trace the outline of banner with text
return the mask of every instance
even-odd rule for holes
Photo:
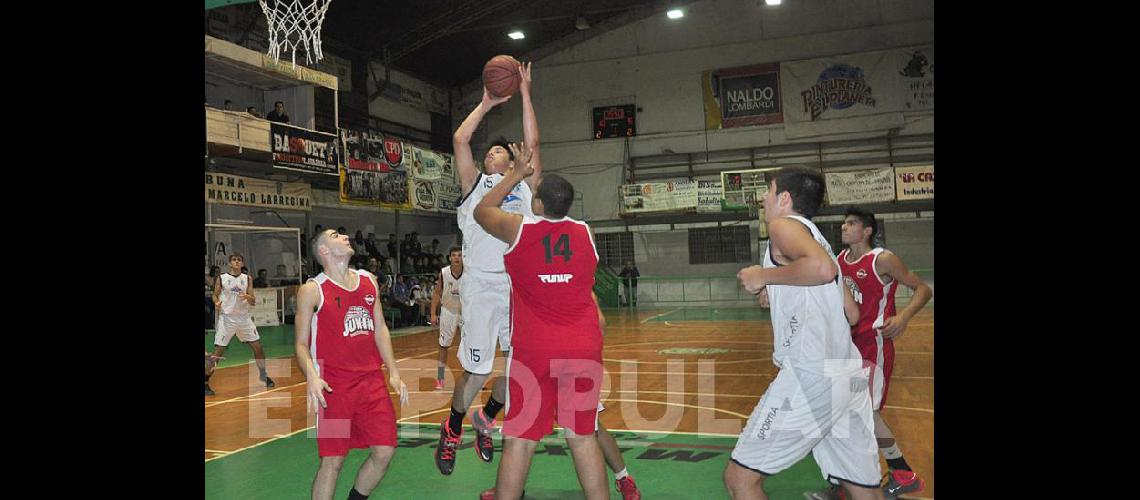
[[[273,167],[330,175],[338,175],[339,156],[336,136],[279,123],[273,122],[270,128],[273,163]]]
[[[713,180],[697,180],[698,200],[696,210],[699,213],[714,213],[722,211],[722,203],[723,198],[722,191],[722,182],[718,179]]]
[[[904,125],[903,111],[925,111],[933,109],[933,46],[916,47],[781,63],[780,73],[786,137],[794,138],[896,128]]]
[[[280,305],[279,298],[279,293],[282,288],[257,288],[252,291],[255,297],[255,303],[250,310],[250,314],[253,321],[256,326],[276,326],[281,324],[280,318],[278,314],[278,310]]]
[[[665,181],[625,185],[621,185],[622,213],[637,213],[688,209],[696,207],[698,198],[697,183],[688,179],[674,179]]]
[[[829,205],[861,204],[866,203],[895,201],[894,169],[888,168],[843,172],[825,173],[826,191]]]
[[[780,88],[780,64],[764,64],[751,66],[704,71],[702,75],[707,129],[715,129],[755,125],[779,124],[784,122]]]
[[[924,166],[902,167],[895,167],[895,176],[898,200],[917,200],[934,198],[934,166],[929,164]]]
[[[310,184],[304,183],[290,183],[212,172],[206,172],[205,177],[205,195],[207,203],[308,211],[312,211],[312,197]]]

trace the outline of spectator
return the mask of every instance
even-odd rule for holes
[[[367,253],[364,236],[362,230],[357,230],[351,242],[352,247],[354,250],[354,255],[363,258],[367,257]]]
[[[415,302],[411,295],[411,290],[407,283],[406,275],[399,275],[391,291],[391,305],[399,309],[401,313],[401,323],[407,324],[414,320],[411,316],[415,311]]]
[[[378,248],[376,244],[375,237],[375,233],[369,233],[367,238],[365,240],[365,245],[366,253],[371,257],[379,259],[382,255]]]
[[[631,261],[627,261],[625,266],[619,274],[623,279],[625,290],[625,305],[631,305],[636,307],[637,283],[637,279],[640,275],[638,269]]]
[[[253,288],[265,288],[269,287],[267,276],[267,269],[259,269],[257,274],[257,278],[253,280]]]
[[[388,253],[387,256],[390,259],[395,259],[398,257],[397,250],[397,246],[398,242],[395,233],[390,233],[389,236],[387,246]]]
[[[286,285],[288,280],[289,276],[287,276],[287,268],[285,264],[280,264],[276,266],[276,271],[275,275],[272,280],[276,286],[282,286]]]
[[[416,323],[422,322],[429,326],[431,325],[430,318],[428,313],[431,302],[431,289],[426,281],[422,284],[417,284],[412,286],[413,298],[417,308],[418,315],[416,319]]]
[[[419,255],[423,253],[421,244],[418,238],[418,232],[412,232],[411,235],[412,240],[411,243],[411,247],[414,255]]]
[[[433,255],[438,255],[439,253],[438,249],[440,242],[438,239],[433,238],[430,249],[429,253]]]
[[[398,272],[406,274],[411,274],[415,272],[414,268],[414,264],[413,257],[409,254],[404,254],[401,261]]]
[[[391,267],[391,259],[381,259],[380,266],[380,270],[382,274],[387,275],[393,274],[393,271]]]
[[[254,106],[249,106],[246,108],[246,112],[251,115],[258,118],[262,118],[262,117]]]
[[[228,111],[233,110],[232,105],[232,101],[228,99],[227,98],[224,102],[223,109]]]
[[[212,292],[214,290],[215,282],[220,272],[220,267],[215,265],[216,266],[211,266],[209,272],[205,278],[205,283],[206,291]]]
[[[314,234],[321,234],[324,228],[321,224],[317,224],[314,228]]]
[[[348,233],[347,229],[343,226],[339,226],[337,229],[338,234],[342,234],[347,235]]]
[[[400,253],[401,259],[408,257],[413,256],[412,233],[406,233],[404,240],[400,244]]]
[[[373,257],[369,257],[366,266],[366,270],[374,275],[379,276],[380,274],[379,262],[377,258]]]
[[[290,119],[287,113],[286,113],[284,105],[282,101],[276,101],[274,104],[274,110],[267,114],[266,119],[270,121],[284,123],[289,123]]]
[[[248,277],[249,272],[247,267],[246,266],[242,266],[241,269],[241,273],[246,274]]]

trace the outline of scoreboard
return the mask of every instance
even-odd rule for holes
[[[621,137],[631,137],[636,135],[636,127],[635,118],[636,110],[634,104],[625,105],[594,107],[593,112],[594,139],[601,139]]]

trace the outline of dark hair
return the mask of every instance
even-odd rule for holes
[[[794,211],[809,219],[813,217],[822,205],[825,187],[823,176],[817,171],[802,167],[787,167],[778,171],[771,177],[771,181],[776,183],[777,188],[776,195],[786,191],[790,194],[792,201],[792,207]]]
[[[553,218],[561,218],[566,216],[573,202],[574,194],[574,186],[562,177],[556,174],[550,174],[544,175],[537,189],[536,195],[542,202],[546,216]]]
[[[257,271],[258,276],[259,275],[262,273],[266,273],[268,272],[266,269],[262,268]]]
[[[319,263],[319,247],[320,239],[325,236],[328,231],[332,231],[332,229],[326,229],[316,233],[309,243],[313,258]]]
[[[462,252],[462,247],[458,246],[453,246],[449,249],[448,254],[449,257],[451,253],[459,252]]]
[[[347,229],[343,226],[339,226],[337,229],[337,233],[340,234],[347,234]]]
[[[867,238],[869,241],[873,241],[876,233],[878,232],[878,222],[872,213],[858,207],[852,206],[847,209],[846,216],[856,216],[864,227],[868,227],[872,229],[871,235]]]
[[[277,106],[275,105],[281,104],[282,106],[284,105],[283,101],[275,101],[274,105]]]
[[[227,259],[227,262],[235,258],[239,258],[243,260],[244,262],[244,256],[241,254],[236,252],[234,253],[229,255]]]
[[[232,103],[232,101],[228,99],[226,99],[223,103],[227,105]]]
[[[513,152],[510,147],[510,142],[503,136],[499,136],[488,146],[488,150],[496,146],[500,146],[504,148],[508,153],[510,160],[515,160],[515,156]]]

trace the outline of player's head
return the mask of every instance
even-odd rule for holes
[[[239,253],[235,253],[228,256],[228,261],[231,271],[240,272],[244,264],[244,257]]]
[[[872,240],[878,229],[878,222],[872,213],[857,207],[852,206],[847,209],[845,218],[841,228],[841,239],[843,244],[848,245],[853,245],[863,243],[870,245]]]
[[[511,165],[515,158],[509,147],[509,143],[505,137],[500,136],[492,142],[486,154],[484,161],[484,171],[489,174],[502,173]]]
[[[574,199],[574,187],[562,177],[556,174],[547,174],[542,177],[539,184],[534,198],[532,202],[532,210],[534,214],[553,219],[565,217],[568,213]]]
[[[346,261],[355,253],[347,235],[331,229],[327,229],[315,235],[310,243],[312,253],[324,267],[328,267],[328,263],[335,259],[343,259]]]
[[[452,246],[449,251],[449,262],[453,265],[462,265],[462,248],[458,246]]]
[[[776,172],[771,178],[768,191],[765,195],[763,200],[765,221],[770,222],[780,217],[788,215],[800,215],[809,219],[813,217],[821,206],[824,194],[824,181],[822,175],[816,171],[801,167],[787,167]]]

